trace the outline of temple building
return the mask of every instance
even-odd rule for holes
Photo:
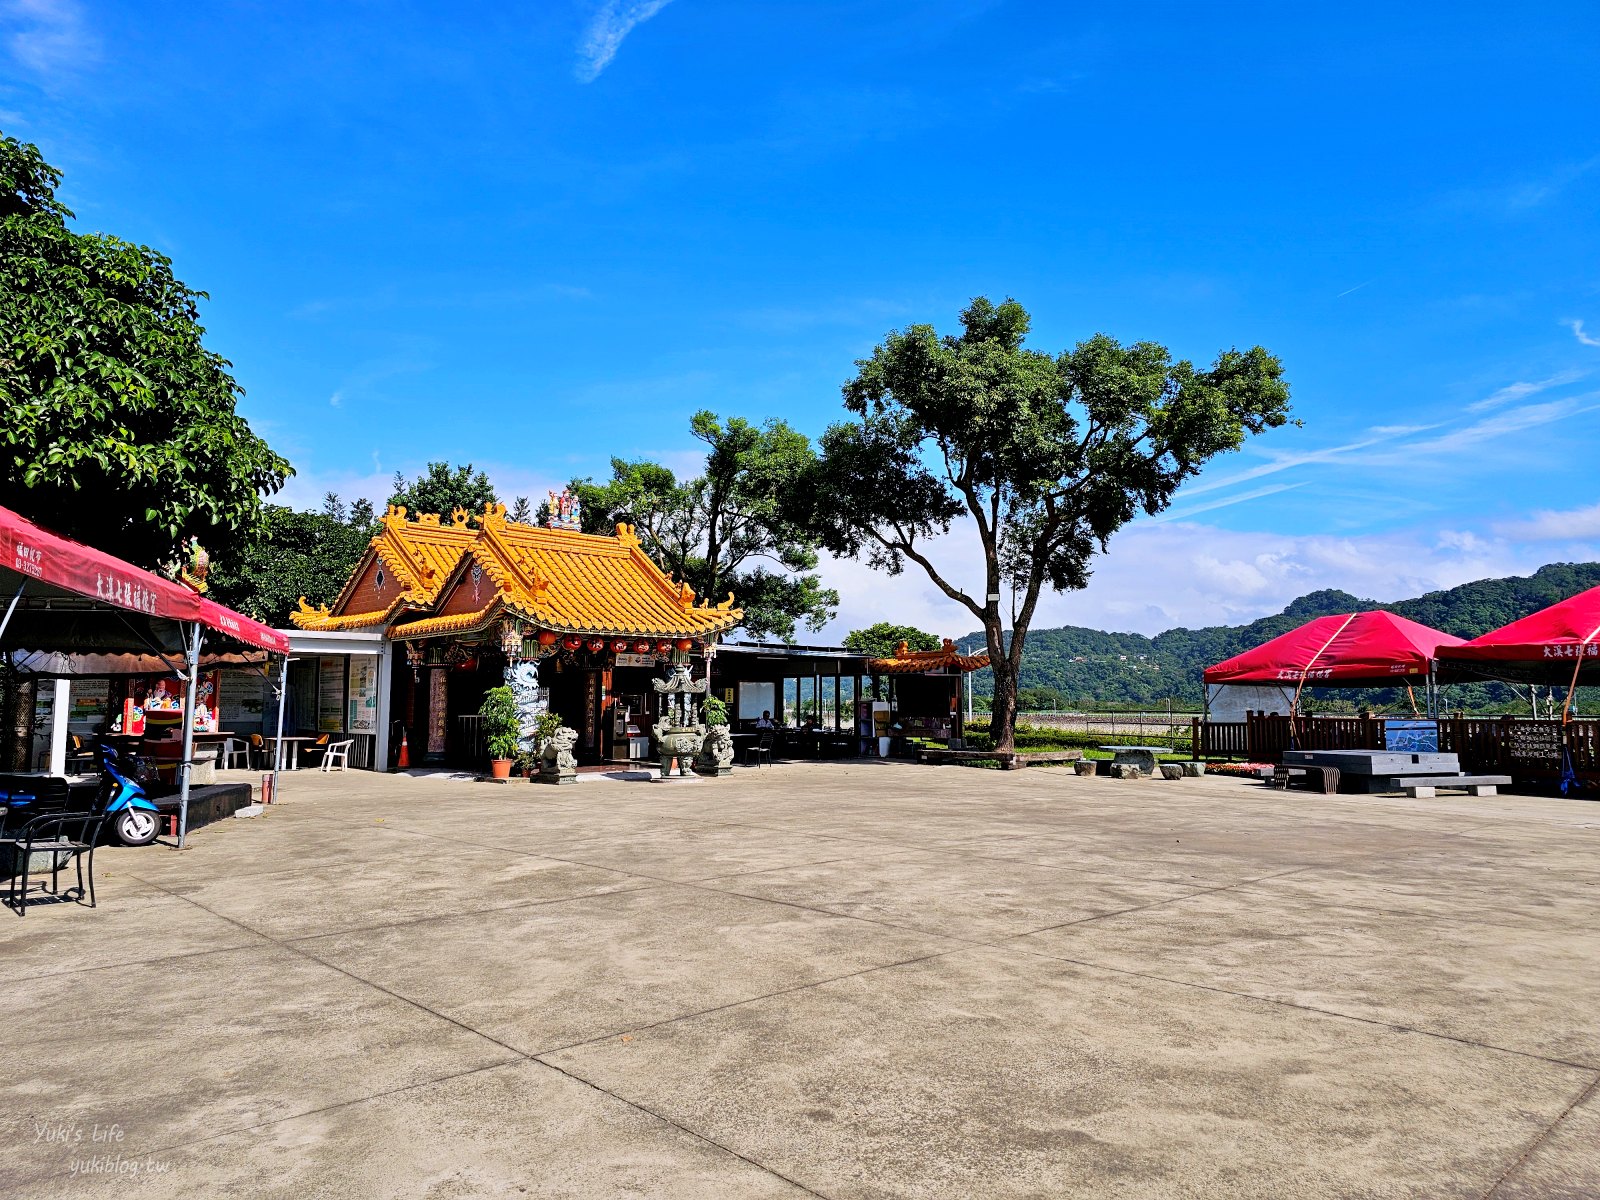
[[[388,712],[392,725],[403,727],[411,761],[476,765],[482,754],[476,715],[485,690],[503,683],[508,661],[536,659],[551,710],[577,732],[580,763],[629,757],[629,733],[650,728],[651,679],[675,651],[707,667],[719,637],[739,624],[743,614],[731,594],[717,604],[698,600],[688,585],[671,580],[644,551],[632,527],[619,523],[613,537],[582,534],[569,497],[554,498],[549,528],[511,522],[503,504],[489,504],[482,513],[408,516],[404,507],[391,507],[381,519],[381,528],[333,604],[314,609],[303,601],[291,620],[300,630],[323,633],[380,632],[392,647]],[[399,728],[388,739],[390,764],[398,758]]]

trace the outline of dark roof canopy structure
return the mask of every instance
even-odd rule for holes
[[[1307,684],[1314,686],[1380,687],[1402,685],[1427,678],[1430,662],[1446,647],[1459,645],[1460,639],[1381,609],[1364,612],[1321,617],[1204,670],[1206,684]]]
[[[1485,678],[1556,685],[1600,683],[1600,587],[1593,588],[1471,640],[1444,648],[1438,654],[1441,679]]]

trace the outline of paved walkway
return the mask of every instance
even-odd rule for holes
[[[0,1089],[0,1195],[21,1196],[1013,1197],[1592,1196],[1600,1193],[1600,804],[1510,797],[1419,801],[1277,793],[1225,779],[1126,782],[1042,769],[1017,772],[822,762],[673,787],[589,778],[571,789],[300,772],[266,817],[202,829],[184,854],[158,847],[105,853],[98,911],[62,906],[0,915],[0,1004],[8,1086]]]

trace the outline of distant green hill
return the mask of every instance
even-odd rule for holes
[[[1038,699],[1051,699],[1042,689],[1052,689],[1067,706],[1148,707],[1195,707],[1201,702],[1203,668],[1279,635],[1317,616],[1381,608],[1464,638],[1477,636],[1600,583],[1600,562],[1548,564],[1530,576],[1482,580],[1386,605],[1336,590],[1316,591],[1294,600],[1282,612],[1244,625],[1170,630],[1151,638],[1139,634],[1106,632],[1080,627],[1032,630],[1028,637],[1020,682],[1022,689],[1041,689]],[[1480,684],[1469,696],[1468,707],[1485,707],[1511,699],[1505,690]],[[1384,703],[1393,698],[1383,693],[1354,693],[1332,689],[1313,692],[1317,698]],[[986,670],[973,677],[974,697],[992,695],[992,674]],[[980,632],[958,639],[964,651],[982,650],[985,641]]]

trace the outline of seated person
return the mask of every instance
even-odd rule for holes
[[[777,727],[772,718],[770,710],[764,710],[761,716],[755,723],[754,728],[759,731],[774,731]]]

